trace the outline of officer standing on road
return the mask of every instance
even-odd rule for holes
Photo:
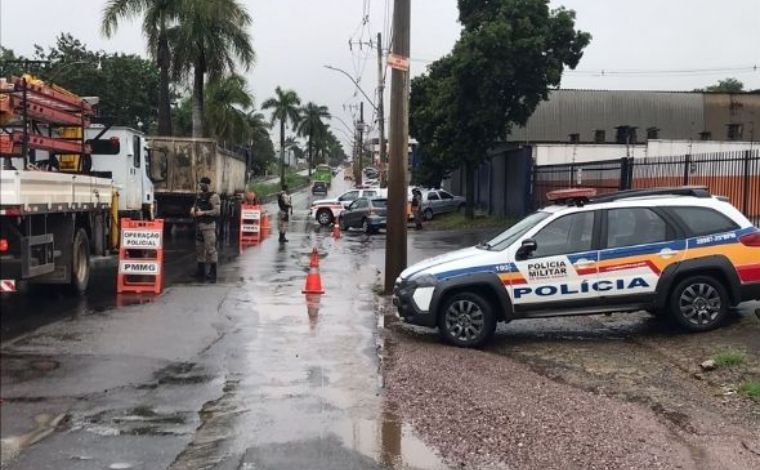
[[[280,210],[279,217],[279,243],[285,243],[289,241],[284,237],[288,227],[289,218],[293,211],[291,195],[288,192],[288,185],[283,185],[283,189],[278,198],[278,205]]]
[[[416,230],[420,230],[423,228],[422,221],[422,193],[417,187],[412,190],[413,197],[412,198],[411,207],[413,215]]]
[[[202,280],[205,279],[211,282],[216,282],[218,256],[216,246],[216,218],[220,215],[221,203],[219,195],[211,191],[210,187],[211,181],[208,177],[202,177],[199,186],[200,192],[190,213],[196,220],[196,246],[197,268],[196,277]],[[208,265],[208,273],[206,273],[206,265]]]

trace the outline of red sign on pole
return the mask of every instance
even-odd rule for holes
[[[404,57],[393,53],[389,53],[387,61],[388,65],[392,68],[403,71],[409,71],[409,61],[408,57]]]

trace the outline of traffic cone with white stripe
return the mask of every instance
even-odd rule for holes
[[[325,292],[322,286],[321,277],[318,267],[310,267],[309,273],[307,274],[305,286],[301,293],[308,294],[324,294]]]
[[[314,247],[312,253],[311,252],[310,264],[310,268],[318,268],[319,266],[319,255],[318,251],[316,247]]]

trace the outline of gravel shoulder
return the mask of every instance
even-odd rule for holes
[[[735,392],[738,382],[759,378],[760,321],[752,315],[743,315],[723,329],[700,335],[679,334],[643,314],[572,318],[515,322],[500,329],[494,341],[483,350],[464,350],[442,345],[434,334],[396,323],[390,305],[383,300],[380,309],[386,321],[383,356],[387,399],[395,404],[404,420],[410,421],[423,440],[436,449],[450,465],[463,468],[560,469],[630,468],[735,469],[760,468],[760,404]],[[727,348],[745,351],[747,359],[742,365],[705,372],[698,367],[702,361]]]

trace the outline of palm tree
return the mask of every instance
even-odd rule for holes
[[[311,170],[314,164],[312,152],[313,144],[316,134],[323,132],[325,125],[322,119],[330,119],[331,117],[327,107],[310,102],[301,110],[302,115],[302,119],[299,125],[298,130],[299,135],[307,137],[308,162],[307,163],[309,176],[311,176]]]
[[[285,140],[285,128],[289,120],[291,122],[293,130],[295,130],[301,118],[299,106],[300,104],[300,99],[295,91],[291,90],[284,90],[278,86],[275,91],[275,96],[265,101],[262,105],[262,109],[272,109],[272,123],[279,120],[280,126],[280,167],[281,185],[285,184],[284,162]]]
[[[206,116],[210,119],[206,119],[208,133],[215,138],[222,141],[238,144],[246,142],[250,133],[250,121],[246,111],[253,105],[253,100],[246,87],[246,81],[242,76],[233,74],[210,82],[206,91],[205,102]]]
[[[252,20],[245,7],[237,0],[182,0],[182,7],[178,13],[178,25],[170,31],[171,43],[175,58],[174,65],[175,77],[187,77],[192,73],[192,105],[193,137],[203,136],[203,113],[205,76],[208,72],[211,81],[219,78],[229,71],[234,73],[237,60],[247,71],[253,63],[255,56],[247,29],[250,25]]]
[[[175,20],[179,9],[184,0],[108,0],[103,10],[103,16],[101,26],[102,33],[107,37],[111,37],[116,30],[120,20],[143,14],[143,33],[148,41],[148,49],[152,57],[157,63],[160,73],[158,116],[158,130],[160,135],[172,135],[170,92],[170,52],[168,36],[168,31],[170,23]]]

